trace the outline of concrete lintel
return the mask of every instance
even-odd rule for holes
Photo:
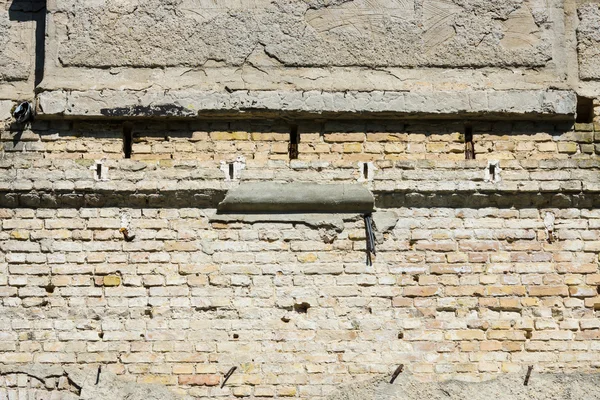
[[[243,184],[229,191],[218,207],[219,212],[230,213],[359,213],[369,213],[373,211],[374,205],[374,198],[370,191],[362,185],[354,184],[337,184],[285,183],[261,182]]]
[[[225,92],[185,90],[163,92],[153,91],[109,90],[69,91],[57,90],[43,92],[38,95],[38,118],[66,117],[73,118],[111,118],[118,119],[142,117],[201,118],[220,116],[261,115],[280,113],[307,115],[355,116],[360,115],[383,117],[414,117],[453,118],[465,116],[484,119],[508,117],[522,119],[572,119],[576,109],[576,95],[574,91],[560,90],[517,90],[497,91],[493,90],[404,92],[394,91],[344,92],[298,91],[243,91]]]

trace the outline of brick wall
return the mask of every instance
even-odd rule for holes
[[[270,160],[289,161],[288,148],[291,130],[296,127],[300,136],[298,160],[328,162],[337,167],[346,167],[360,161],[373,161],[385,166],[387,161],[406,160],[465,160],[464,132],[467,126],[472,130],[476,158],[501,160],[520,159],[551,159],[584,158],[600,153],[600,123],[575,125],[558,122],[475,122],[471,123],[425,122],[372,122],[368,121],[319,123],[299,121],[293,123],[277,122],[258,122],[250,120],[246,122],[178,123],[165,124],[141,122],[132,125],[132,159],[148,161],[171,160],[219,161],[232,159],[237,155],[245,156],[251,164],[263,166]],[[119,159],[123,158],[123,125],[115,123],[44,121],[36,123],[33,130],[23,132],[6,130],[1,132],[5,152],[43,153],[46,159]]]
[[[498,373],[522,373],[532,364],[537,371],[598,372],[600,355],[600,213],[599,209],[600,167],[593,125],[578,125],[576,131],[557,124],[497,122],[472,124],[477,160],[464,161],[463,124],[416,123],[300,124],[299,160],[288,161],[289,124],[248,122],[135,126],[132,160],[123,160],[121,126],[82,122],[45,122],[30,132],[2,132],[3,148],[0,166],[0,363],[95,366],[99,364],[129,380],[166,384],[175,391],[202,398],[233,396],[323,398],[341,384],[392,373],[399,364],[426,381],[454,378],[480,380]],[[335,182],[357,182],[361,177],[357,161],[375,161],[374,181],[365,182],[375,194],[378,211],[393,223],[376,226],[377,253],[372,268],[365,265],[364,223],[360,215],[334,215],[317,224],[298,214],[276,222],[215,215],[216,202],[237,182],[226,181],[218,162],[232,160],[239,154],[248,160],[240,181],[269,180]],[[500,160],[502,181],[496,183],[483,180],[488,160]],[[106,158],[109,180],[94,180],[94,160]],[[120,230],[125,214],[136,237],[128,241]],[[555,219],[553,235],[549,237],[544,221],[549,212]],[[222,390],[223,375],[233,366],[239,367]]]

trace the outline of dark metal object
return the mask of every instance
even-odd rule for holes
[[[473,131],[472,127],[468,126],[465,129],[464,142],[465,140],[465,159],[469,160],[474,159],[475,159],[475,152],[473,138]]]
[[[298,132],[298,127],[295,125],[291,127],[289,145],[288,143],[288,148],[289,158],[292,159],[298,159],[299,155],[299,148],[300,136]]]
[[[238,368],[235,366],[231,368],[230,369],[226,374],[225,374],[223,382],[221,386],[221,388],[223,388],[228,380],[235,371]]]
[[[120,230],[119,230],[123,235],[125,240],[128,242],[132,241],[134,239],[135,235],[131,235],[128,229],[126,228],[120,228]]]
[[[33,116],[33,112],[31,104],[28,102],[23,102],[17,106],[13,112],[13,116],[18,123],[25,123],[31,121]]]
[[[396,380],[400,373],[402,373],[404,365],[402,364],[397,367],[397,368],[394,372],[391,378],[390,383],[391,384],[393,384],[395,380]]]
[[[98,385],[100,377],[101,369],[101,365],[98,366],[98,367],[96,380],[95,385]]]
[[[528,369],[525,379],[524,384],[524,386],[528,386],[528,385],[533,368],[533,366],[529,366]]]
[[[371,254],[376,256],[375,243],[375,239],[373,231],[373,223],[371,214],[365,214],[364,217],[365,226],[366,246],[366,262],[367,266],[372,266],[372,261]]]

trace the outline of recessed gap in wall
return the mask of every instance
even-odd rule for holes
[[[307,313],[308,309],[311,307],[309,303],[303,302],[301,303],[295,303],[293,307],[295,312],[300,313]]]
[[[475,154],[473,138],[473,130],[472,126],[466,124],[465,129],[464,135],[465,151],[465,159],[470,160],[475,159]]]
[[[133,125],[130,123],[127,123],[123,124],[123,146],[124,158],[127,159],[131,158],[132,153],[133,135]]]
[[[290,137],[288,147],[289,158],[292,159],[298,159],[299,153],[298,147],[300,140],[300,136],[298,132],[298,126],[296,125],[292,125],[290,129]]]
[[[229,179],[234,179],[235,170],[234,165],[234,163],[229,163],[228,165],[228,169]]]
[[[96,179],[98,180],[102,180],[102,167],[103,167],[102,163],[98,162],[96,164],[95,174],[96,172]]]
[[[594,114],[593,99],[584,97],[577,96],[577,105],[576,123],[593,123]]]
[[[489,171],[489,175],[490,175],[492,181],[495,181],[496,179],[496,165],[494,164],[489,164],[488,167]]]
[[[368,180],[369,174],[369,167],[367,163],[363,163],[363,170],[362,168],[363,178],[366,180]]]
[[[502,170],[499,165],[499,161],[495,160],[490,160],[487,165],[485,169],[484,175],[484,181],[494,183],[498,183],[502,180],[500,174]]]

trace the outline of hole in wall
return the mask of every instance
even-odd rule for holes
[[[234,167],[234,163],[229,163],[228,165],[228,169],[229,179],[234,179],[235,168]]]
[[[367,163],[363,163],[362,174],[363,172],[363,177],[365,180],[368,179],[368,174],[369,170],[368,165]]]
[[[490,175],[492,181],[495,181],[496,179],[496,165],[494,164],[489,164],[488,167],[489,171],[489,175]]]
[[[102,180],[102,167],[103,167],[102,163],[98,162],[97,161],[95,168],[96,179],[98,180]]]
[[[104,332],[98,332],[98,337],[101,339],[103,339],[104,336]]]
[[[309,303],[303,302],[302,303],[298,303],[294,304],[294,311],[298,313],[307,313],[308,309],[311,307]]]
[[[470,160],[475,159],[475,154],[473,138],[473,130],[472,126],[468,125],[466,125],[464,131],[465,154],[465,159]]]
[[[532,331],[526,331],[525,334],[526,339],[531,339],[532,337]]]
[[[499,165],[499,161],[495,160],[490,160],[487,165],[485,169],[484,177],[484,181],[493,183],[497,183],[501,182],[501,178],[500,173],[502,170]]]
[[[404,338],[404,334],[403,332],[399,332],[397,337],[398,339],[402,339]]]
[[[123,146],[124,158],[128,159],[131,158],[132,153],[133,135],[133,124],[129,123],[125,123],[124,125],[123,123]]]
[[[290,135],[288,147],[289,159],[298,159],[299,153],[298,147],[300,140],[300,136],[298,132],[298,126],[296,125],[292,125],[290,129]]]
[[[597,292],[600,296],[600,286],[597,286]]]
[[[50,284],[45,287],[46,292],[50,294],[54,293],[55,287],[54,285]]]
[[[593,99],[579,96],[577,96],[577,105],[576,123],[592,123],[594,118],[594,114]]]
[[[233,335],[233,339],[239,339],[239,334],[235,333]]]

